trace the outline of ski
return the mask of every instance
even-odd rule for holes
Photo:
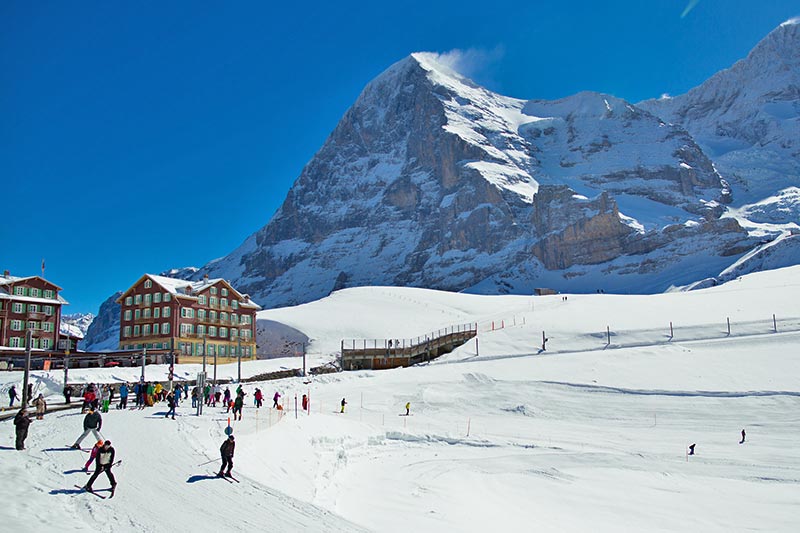
[[[233,483],[232,478],[227,477],[225,476],[221,476],[215,473],[214,472],[214,477],[224,479],[230,483]]]
[[[79,450],[85,452],[90,452],[91,450],[92,449],[77,448],[73,448],[73,445],[65,445],[66,448]]]
[[[229,474],[225,476],[226,478],[227,479],[235,481],[236,483],[240,483],[240,481],[231,475]]]
[[[106,499],[106,497],[95,492],[86,490],[84,486],[74,485],[74,487],[80,489],[82,493],[83,492],[89,493],[94,495],[102,499]],[[113,491],[112,494],[113,496]]]
[[[121,464],[122,460],[122,459],[115,461],[111,466],[113,467],[118,465]],[[86,471],[86,475],[90,475],[94,473],[94,471]]]

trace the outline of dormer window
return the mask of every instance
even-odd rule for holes
[[[152,286],[152,282],[150,279],[146,279],[144,283],[144,288],[147,289],[151,288]]]

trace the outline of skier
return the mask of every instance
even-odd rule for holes
[[[46,402],[43,397],[41,392],[33,402],[36,409],[36,420],[42,420],[46,410]]]
[[[84,417],[83,428],[84,426],[84,431],[77,441],[72,446],[73,449],[79,449],[81,441],[91,432],[97,440],[102,440],[102,436],[99,432],[102,425],[102,418],[99,412],[97,412],[93,407],[89,407],[89,413]]]
[[[224,405],[228,406],[230,404],[231,398],[231,393],[229,387],[226,386],[225,390],[223,395]]]
[[[9,408],[13,407],[14,400],[20,400],[16,390],[15,385],[12,385],[8,392],[9,398]]]
[[[15,416],[14,421],[16,437],[16,442],[15,444],[16,450],[24,450],[24,442],[28,433],[28,428],[31,422],[31,420],[27,413],[27,409],[23,406]]]
[[[406,410],[406,416],[409,416],[410,412],[410,402],[407,402],[405,406]]]
[[[741,437],[742,437],[740,442],[739,443],[739,444],[743,444],[745,441],[746,434],[745,429],[742,429],[741,433]]]
[[[696,445],[697,444],[693,443],[689,445],[688,450],[688,455],[693,455],[695,454],[694,450]]]
[[[121,409],[126,409],[127,405],[127,401],[129,393],[129,391],[127,383],[123,383],[120,387],[120,402],[118,408]]]
[[[263,399],[263,395],[259,388],[256,388],[254,395],[255,405],[258,408],[260,408],[262,404]]]
[[[341,403],[341,411],[339,412],[344,413],[345,411],[345,406],[347,403],[345,399],[346,398],[342,398]]]
[[[92,492],[92,484],[102,472],[105,472],[111,484],[111,493],[110,497],[113,497],[117,483],[111,470],[114,462],[115,452],[110,440],[106,440],[101,448],[98,452],[95,459],[95,471],[84,488],[88,492]]]
[[[110,393],[108,385],[103,385],[101,392],[101,397],[102,403],[101,412],[108,413],[110,401]]]
[[[98,452],[102,447],[105,441],[98,440],[91,450],[89,459],[86,462],[83,470],[88,473],[88,469],[92,462],[94,462]]]
[[[306,394],[303,394],[302,397],[302,409],[305,411],[309,410],[308,409],[308,398]]]
[[[236,420],[236,415],[238,411],[238,420],[242,420],[242,410],[244,402],[244,392],[240,392],[237,396],[236,400],[234,401],[234,405],[233,410],[234,420]]]
[[[170,412],[174,421],[175,419],[175,411],[177,402],[173,393],[174,392],[169,392],[167,396],[167,400],[169,409],[165,417],[169,417]]]
[[[220,400],[222,393],[221,388],[218,384],[214,384],[214,402],[213,406],[217,406],[216,405]]]
[[[273,408],[277,408],[278,404],[278,402],[281,396],[279,392],[276,391],[273,397],[274,405],[273,403]]]
[[[234,436],[231,434],[223,443],[220,448],[222,463],[219,473],[217,475],[220,477],[226,476],[231,478],[231,473],[233,466],[233,459],[235,447],[235,443]],[[225,471],[227,466],[227,473]]]
[[[179,406],[183,393],[183,389],[181,384],[179,382],[175,388],[175,389],[174,393],[176,406]]]
[[[71,402],[71,397],[73,394],[73,388],[69,385],[65,385],[64,389],[63,390],[63,394],[65,398],[65,402],[68,406]]]

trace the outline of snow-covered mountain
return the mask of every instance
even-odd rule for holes
[[[60,333],[85,338],[88,329],[95,317],[92,313],[74,313],[74,314],[61,315]]]
[[[312,301],[340,288],[364,285],[401,285],[486,293],[527,292],[537,285],[582,292],[599,289],[629,292],[657,292],[734,272],[766,266],[758,257],[770,248],[771,266],[798,263],[795,243],[798,226],[796,197],[786,187],[798,185],[799,40],[796,22],[788,22],[769,34],[745,59],[683,96],[634,104],[609,95],[584,92],[557,101],[521,100],[495,94],[453,71],[433,54],[417,52],[390,67],[366,88],[298,178],[272,220],[228,256],[209,263],[197,273],[230,279],[266,307]],[[771,162],[748,174],[743,170],[760,158]]]

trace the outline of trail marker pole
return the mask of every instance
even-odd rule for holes
[[[469,437],[471,425],[471,418],[472,417],[468,418],[468,422],[466,436]]]
[[[674,334],[673,325],[672,321],[670,321],[670,339],[674,338]]]
[[[773,322],[774,332],[777,333],[777,327],[776,316],[777,315],[773,314]]]
[[[607,346],[611,344],[610,339],[610,326],[607,326]]]
[[[298,417],[298,410],[297,399],[297,395],[296,393],[294,397],[295,410],[295,414],[296,420]]]
[[[730,336],[731,332],[730,322],[730,318],[728,316],[727,319],[727,335]]]
[[[25,362],[25,366],[23,379],[22,402],[22,406],[23,408],[27,407],[31,399],[28,394],[29,372],[30,374],[31,358],[32,330],[27,328],[26,334],[25,355],[26,353]]]

